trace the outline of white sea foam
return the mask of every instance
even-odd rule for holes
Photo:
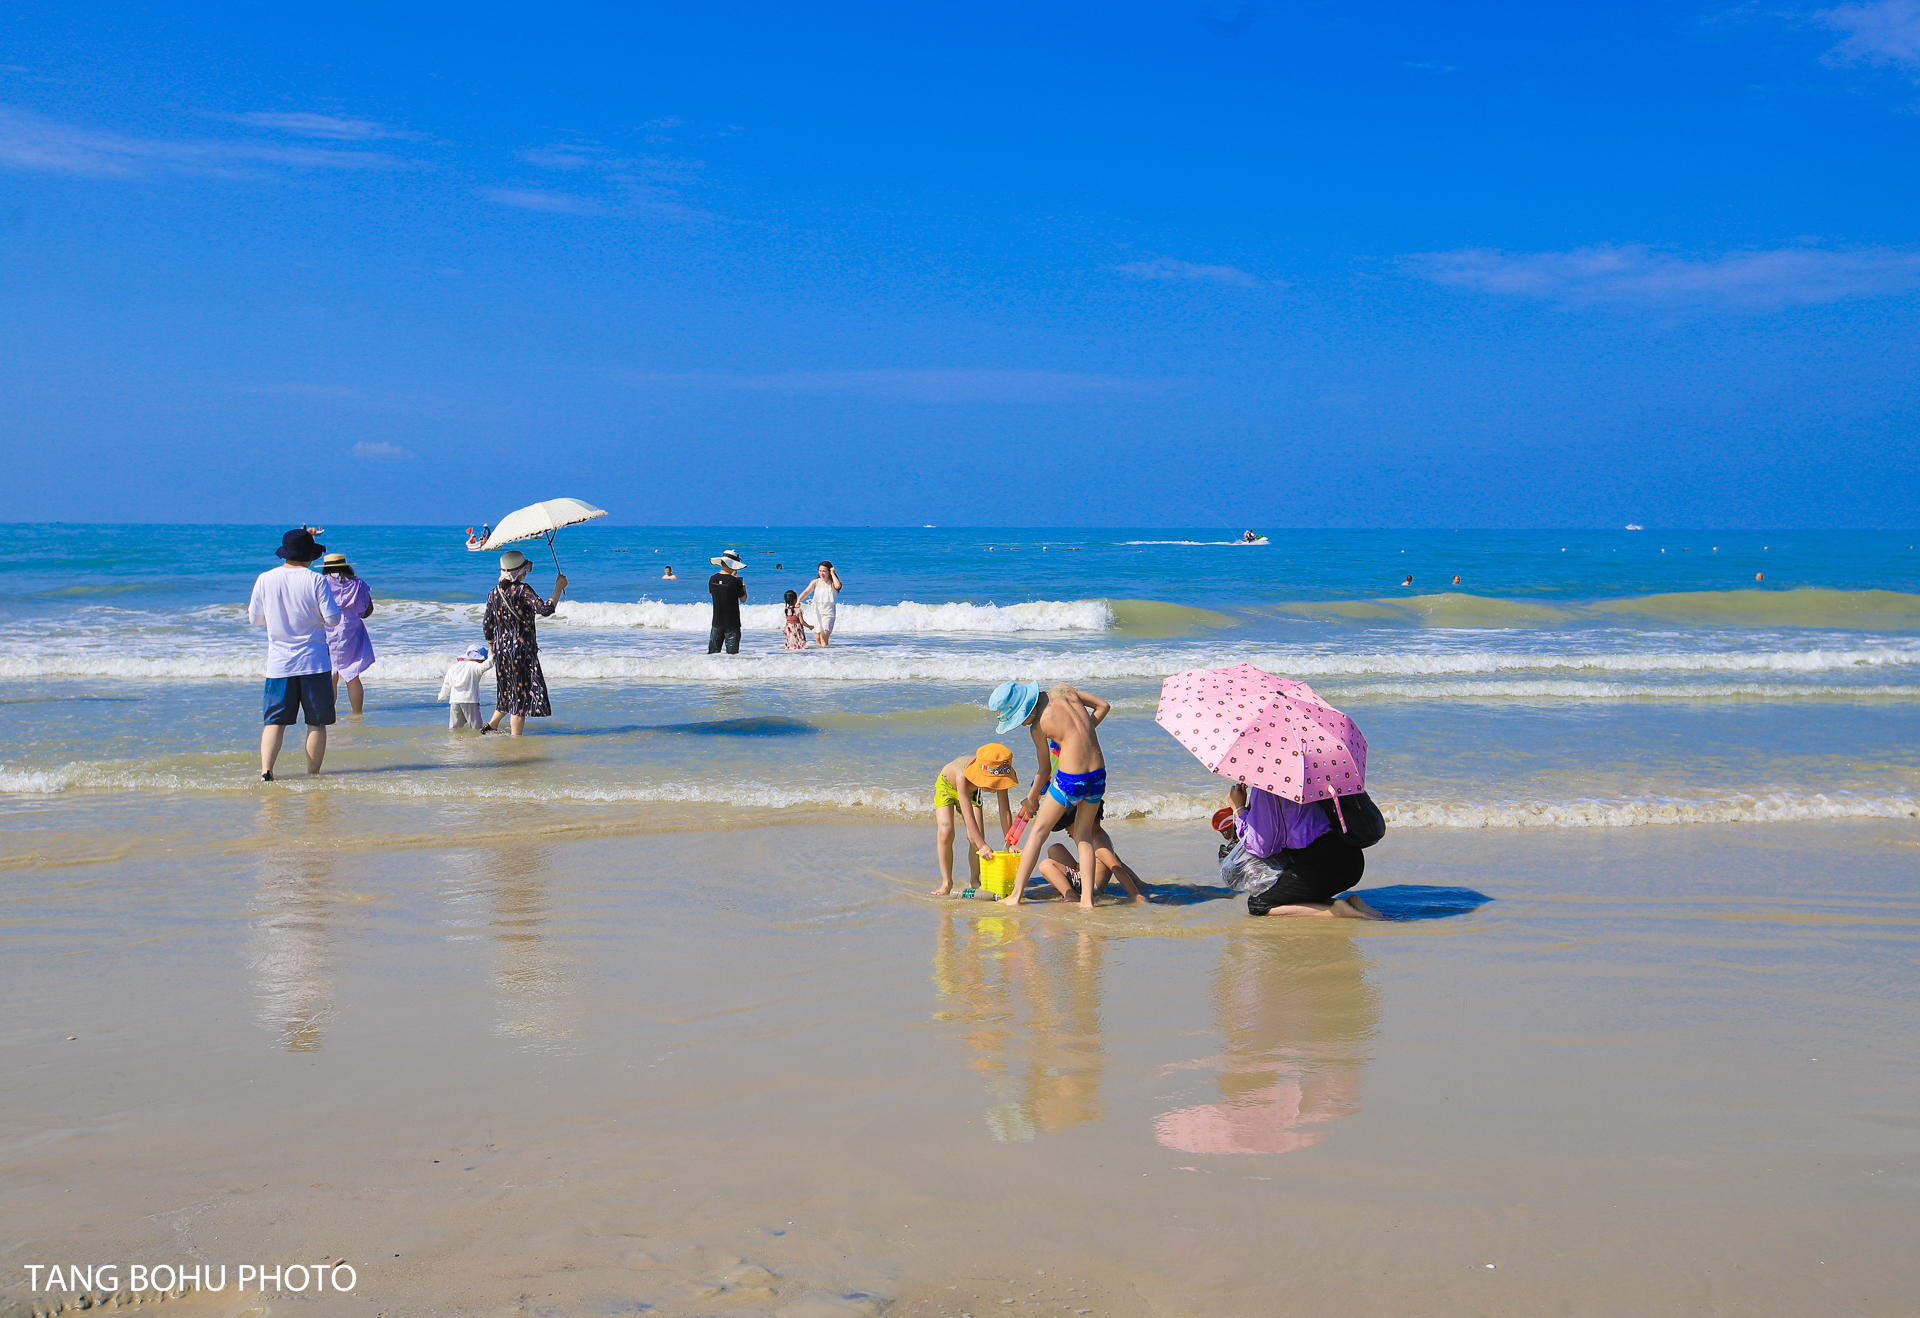
[[[1275,673],[1306,679],[1442,678],[1534,673],[1708,674],[1723,673],[1811,675],[1920,665],[1920,645],[1796,650],[1625,650],[1602,652],[1475,650],[1355,652],[1269,649],[1094,648],[1079,650],[846,646],[842,649],[793,653],[769,648],[720,657],[641,641],[629,652],[607,643],[584,645],[551,631],[541,652],[543,668],[551,680],[740,682],[745,681],[997,683],[1009,677],[1076,682],[1159,679],[1182,669],[1249,662]],[[0,648],[0,678],[251,679],[262,675],[262,648],[250,638],[147,653],[97,645],[11,644]],[[1573,679],[1535,680],[1533,686],[1510,682],[1379,685],[1373,693],[1415,697],[1527,695],[1567,698],[1686,697],[1689,688]],[[462,646],[423,651],[383,644],[372,678],[437,682]],[[1784,698],[1870,696],[1906,698],[1912,688],[1890,684],[1879,687],[1805,685],[1781,688]],[[1711,693],[1766,698],[1772,688],[1758,683],[1697,688]]]
[[[838,636],[926,633],[986,633],[1105,631],[1114,625],[1113,611],[1105,600],[1036,601],[1007,605],[960,603],[922,604],[910,600],[888,605],[838,604],[834,630]],[[707,634],[711,621],[711,603],[675,604],[650,600],[633,603],[562,602],[553,620],[580,628],[644,628]],[[784,604],[748,604],[741,608],[742,627],[748,631],[780,632],[784,625]],[[811,623],[816,617],[810,602],[803,606]]]
[[[1471,829],[1628,827],[1725,823],[1773,823],[1882,818],[1920,818],[1920,801],[1909,794],[1779,792],[1698,798],[1511,800],[1490,802],[1402,801],[1383,795],[1377,799],[1390,827]],[[930,792],[883,787],[777,786],[754,782],[642,784],[548,781],[537,784],[503,784],[428,773],[418,777],[363,778],[345,775],[285,779],[278,790],[330,790],[412,800],[540,802],[598,805],[688,804],[764,810],[839,810],[904,818],[923,816],[931,807]],[[73,763],[54,771],[18,771],[0,768],[0,794],[30,795],[82,790],[178,792],[256,790],[250,777],[213,778],[163,771],[130,770],[117,765]],[[1117,793],[1108,798],[1108,819],[1187,823],[1208,818],[1220,805],[1218,793]]]
[[[1005,605],[959,602],[924,604],[909,600],[883,605],[838,603],[834,633],[847,635],[948,634],[999,635],[1028,632],[1099,632],[1111,629],[1116,621],[1110,604],[1102,599],[1030,601]],[[562,600],[552,618],[541,621],[540,627],[585,631],[648,630],[707,634],[711,621],[711,602],[673,603],[643,598],[637,602]],[[483,604],[383,599],[378,601],[375,627],[423,622],[477,629],[484,614]],[[741,606],[743,631],[780,633],[784,625],[784,604],[759,602]],[[246,626],[242,607],[222,604],[195,609],[189,615],[201,621]],[[141,615],[121,613],[112,620],[118,627],[137,626]],[[154,623],[172,627],[179,620],[148,615]],[[816,620],[812,602],[803,605],[809,622]]]
[[[1920,801],[1909,795],[1873,795],[1777,792],[1760,795],[1736,794],[1713,798],[1588,799],[1564,801],[1525,800],[1477,803],[1396,801],[1388,797],[1375,798],[1391,828],[1626,827],[1718,823],[1760,823],[1872,818],[1920,818]],[[1133,796],[1117,793],[1109,799],[1109,817],[1178,821],[1207,819],[1221,806],[1220,794],[1145,794]]]

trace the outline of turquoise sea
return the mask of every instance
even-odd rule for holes
[[[493,812],[539,809],[697,827],[735,812],[911,816],[929,808],[936,767],[993,735],[983,698],[1003,678],[1069,680],[1116,702],[1106,729],[1113,812],[1140,820],[1194,820],[1211,811],[1219,785],[1151,721],[1160,679],[1175,670],[1246,662],[1306,681],[1354,715],[1369,739],[1369,786],[1397,827],[1621,826],[1917,815],[1920,784],[1920,533],[1791,531],[1268,532],[1269,544],[1234,544],[1242,528],[1001,533],[990,529],[641,528],[600,523],[563,531],[556,547],[572,586],[540,640],[556,713],[520,742],[449,733],[434,693],[451,657],[474,640],[496,559],[463,551],[464,527],[329,526],[322,540],[349,557],[376,597],[367,713],[336,728],[322,784],[296,777],[277,788],[429,809],[428,832]],[[17,822],[15,856],[83,835],[75,811],[98,792],[143,801],[156,828],[207,794],[253,793],[264,641],[243,618],[252,577],[273,565],[280,527],[0,526],[0,801]],[[833,559],[846,581],[833,649],[791,655],[780,650],[778,595],[805,584],[819,558]],[[745,642],[740,656],[706,656],[708,558],[729,547],[749,560]],[[536,587],[551,588],[552,559],[535,543]]]

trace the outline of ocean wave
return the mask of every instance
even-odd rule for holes
[[[588,681],[801,682],[852,683],[941,682],[994,685],[1010,677],[1082,683],[1160,679],[1179,670],[1250,662],[1273,673],[1303,679],[1453,678],[1500,677],[1529,673],[1710,674],[1816,674],[1920,666],[1920,645],[1749,651],[1633,650],[1580,652],[1508,650],[1339,651],[1240,649],[1097,648],[1082,651],[921,649],[863,646],[796,652],[767,648],[731,656],[652,648],[632,653],[567,645],[555,636],[541,649],[542,666],[550,679]],[[222,647],[149,656],[102,648],[50,649],[11,645],[0,651],[0,678],[258,679],[263,671],[261,646],[227,643]],[[459,650],[409,651],[383,648],[369,680],[438,682]],[[1866,689],[1835,686],[1835,697]],[[1670,693],[1683,696],[1687,688],[1677,683]],[[1433,694],[1459,689],[1444,683]]]
[[[922,604],[908,600],[889,605],[838,604],[834,630],[836,635],[872,635],[926,633],[986,633],[1105,631],[1114,625],[1114,612],[1106,600],[1032,601],[1008,605],[961,603]],[[650,600],[628,603],[563,602],[553,619],[570,627],[599,628],[643,628],[706,634],[711,624],[711,603],[674,604]],[[748,631],[780,632],[784,625],[784,604],[749,604],[741,607],[742,627]],[[810,604],[803,606],[810,622],[817,616]]]
[[[959,602],[924,604],[908,600],[886,605],[838,603],[835,635],[884,635],[930,633],[999,635],[1028,632],[1104,632],[1117,625],[1113,604],[1103,599],[1029,601],[1005,605]],[[707,634],[711,623],[711,602],[674,603],[644,598],[635,602],[563,600],[541,627],[583,631],[644,630]],[[483,604],[399,599],[378,600],[375,628],[397,624],[442,624],[477,629],[485,612]],[[1150,601],[1123,601],[1144,621],[1184,614],[1219,625],[1234,620],[1210,611]],[[743,604],[741,614],[743,631],[779,634],[784,628],[784,604]],[[200,620],[245,626],[244,609],[239,605],[219,604],[191,611]],[[803,606],[809,622],[817,620],[812,603]]]
[[[1382,813],[1391,827],[1469,829],[1540,827],[1571,828],[1656,826],[1692,824],[1802,822],[1825,820],[1920,817],[1920,801],[1909,795],[1872,796],[1859,794],[1774,792],[1701,799],[1659,798],[1635,799],[1522,800],[1491,802],[1409,802],[1376,795]],[[1150,793],[1110,796],[1109,817],[1164,821],[1196,821],[1209,818],[1222,804],[1221,794]]]
[[[1405,829],[1597,828],[1868,819],[1920,818],[1920,803],[1913,796],[1779,791],[1698,799],[1666,798],[1430,802],[1397,800],[1383,793],[1376,798],[1390,827]],[[753,782],[645,784],[546,781],[539,784],[480,785],[429,774],[418,778],[366,778],[344,775],[284,779],[276,790],[327,790],[423,801],[538,802],[587,805],[694,805],[770,811],[836,811],[907,819],[923,816],[932,808],[930,792],[873,786],[778,786]],[[51,771],[0,770],[0,793],[23,795],[55,794],[75,790],[199,792],[258,791],[250,775],[218,778],[75,763]],[[1209,818],[1221,803],[1220,793],[1136,792],[1109,796],[1109,821],[1195,822]]]
[[[1920,627],[1920,595],[1882,590],[1741,590],[1680,592],[1572,603],[1553,603],[1480,596],[1462,592],[1368,599],[1294,602],[1273,607],[1270,612],[1284,616],[1351,623],[1409,623],[1432,628],[1520,628],[1633,623],[1695,628],[1813,628],[1843,630],[1911,630]]]
[[[1466,701],[1487,700],[1542,703],[1570,701],[1635,701],[1658,702],[1712,701],[1785,701],[1920,700],[1920,685],[1870,685],[1790,683],[1723,683],[1679,681],[1661,684],[1563,680],[1379,682],[1337,680],[1318,684],[1316,691],[1337,703],[1362,703],[1374,700]],[[1110,702],[1115,711],[1157,710],[1158,695],[1117,697]]]

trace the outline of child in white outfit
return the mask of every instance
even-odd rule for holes
[[[487,732],[480,714],[480,686],[483,675],[493,666],[486,645],[473,645],[450,665],[436,699],[449,702],[449,729],[471,726]]]

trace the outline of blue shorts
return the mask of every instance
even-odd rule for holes
[[[311,726],[327,726],[336,722],[333,674],[329,672],[265,679],[263,724],[270,725],[291,725],[298,721],[298,715],[304,710],[305,722]]]
[[[1103,800],[1106,782],[1106,772],[1103,767],[1084,774],[1070,774],[1056,769],[1046,793],[1064,807],[1070,810],[1084,803],[1099,803]]]

